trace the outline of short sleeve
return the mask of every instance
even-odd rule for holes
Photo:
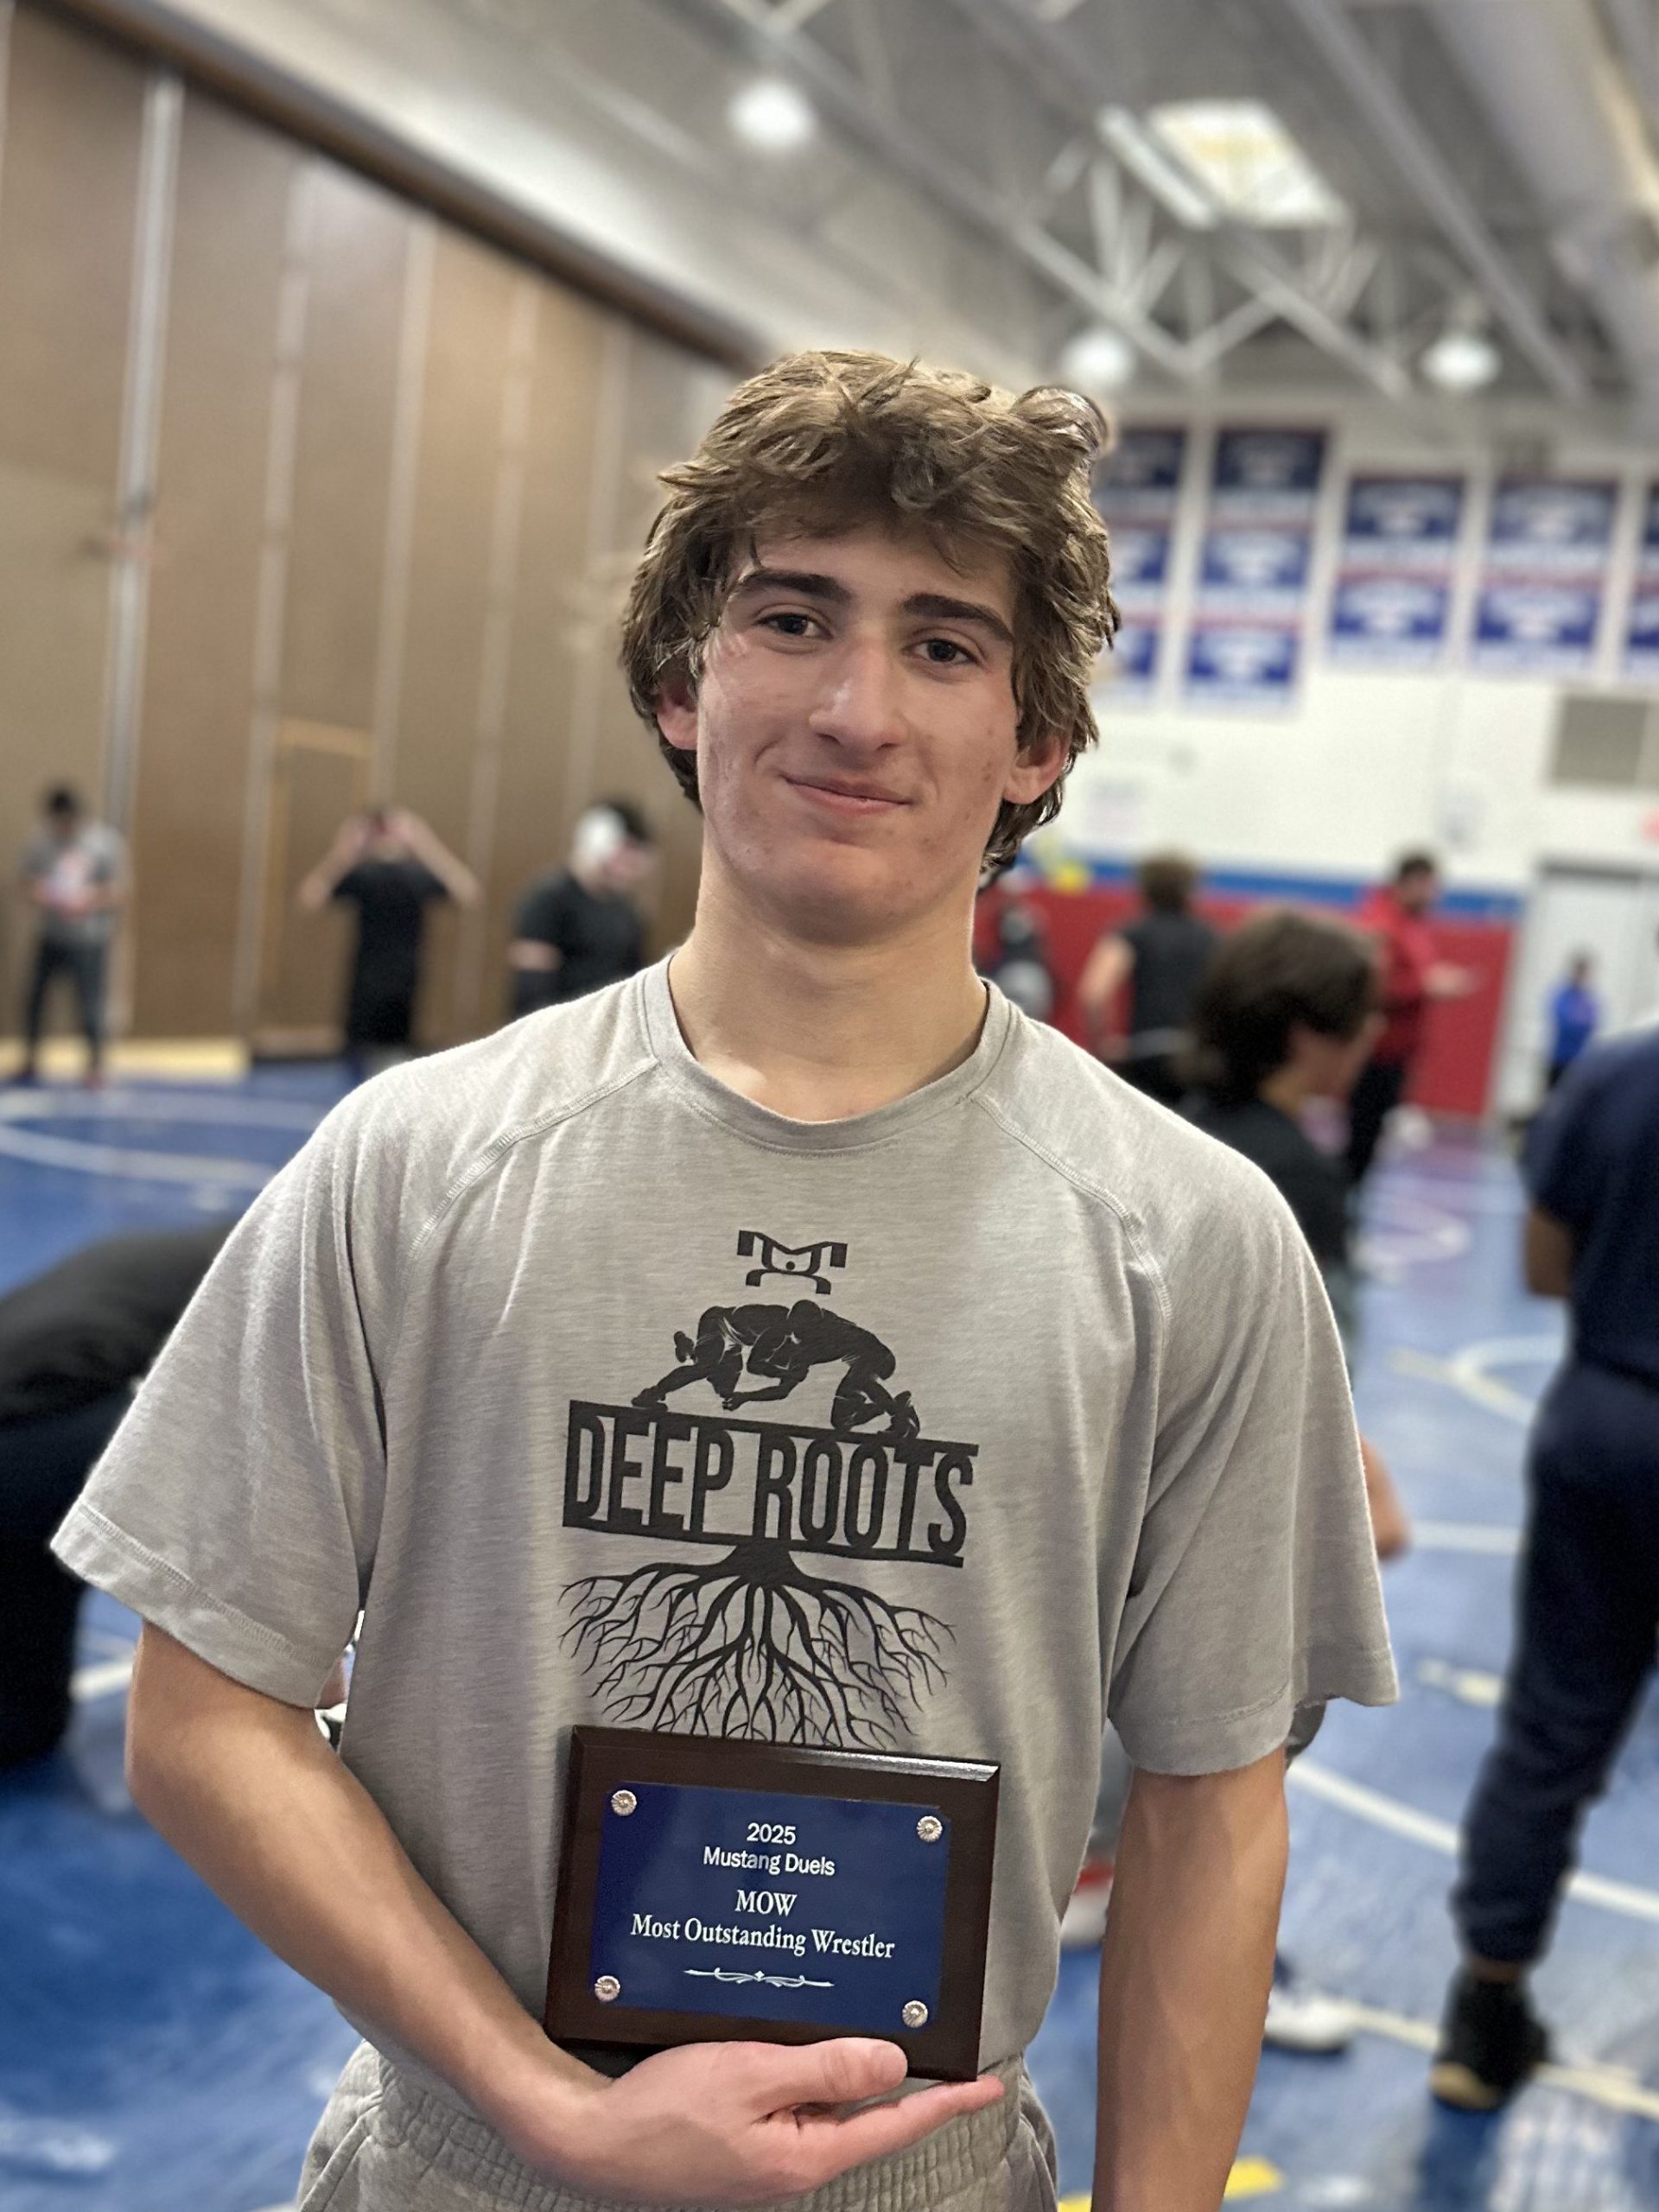
[[[379,1382],[389,1351],[393,1218],[378,1219],[377,1178],[361,1092],[336,1113],[254,1204],[209,1273],[54,1544],[60,1559],[235,1680],[289,1704],[311,1704],[353,1633],[373,1561],[384,1492],[385,1463]]]
[[[1603,1173],[1599,1147],[1596,1141],[1594,1107],[1599,1090],[1599,1055],[1592,1054],[1580,1059],[1549,1096],[1531,1127],[1526,1143],[1523,1168],[1527,1189],[1534,1205],[1572,1229],[1582,1227],[1593,1211]]]
[[[544,943],[562,950],[568,949],[569,904],[563,879],[551,875],[531,886],[521,900],[516,912],[513,935],[519,939]]]
[[[1314,1261],[1285,1205],[1254,1167],[1234,1160],[1211,1218],[1199,1208],[1179,1254],[1165,1266],[1168,1329],[1158,1363],[1156,1439],[1146,1509],[1116,1652],[1108,1707],[1135,1765],[1158,1773],[1198,1774],[1243,1767],[1287,1741],[1297,1708],[1338,1697],[1384,1704],[1396,1695],[1355,1421],[1340,1344]]]
[[[365,873],[360,865],[350,869],[337,880],[330,895],[333,900],[343,902],[357,902],[363,897],[365,882]]]

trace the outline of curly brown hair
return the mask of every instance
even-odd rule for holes
[[[670,497],[653,524],[629,594],[621,657],[634,707],[651,728],[665,685],[696,680],[728,592],[762,531],[792,529],[833,535],[874,522],[921,532],[954,566],[988,549],[1009,558],[1015,591],[1013,678],[1020,751],[1027,752],[1056,730],[1066,739],[1065,765],[1053,785],[1034,802],[1002,804],[984,857],[995,868],[1012,859],[1022,838],[1057,813],[1066,772],[1098,735],[1088,695],[1098,656],[1117,631],[1105,529],[1090,496],[1092,470],[1107,442],[1104,421],[1091,403],[1068,390],[1041,386],[1017,397],[969,376],[865,352],[810,352],[786,355],[738,389],[691,459],[662,473]],[[658,740],[683,790],[698,803],[696,755],[666,742]]]

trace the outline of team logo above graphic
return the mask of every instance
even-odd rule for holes
[[[812,1295],[791,1300],[715,1302],[672,1337],[672,1359],[624,1406],[574,1400],[569,1412],[563,1525],[638,1541],[717,1550],[706,1564],[673,1555],[567,1585],[568,1637],[620,1725],[871,1750],[890,1745],[944,1680],[951,1632],[943,1621],[874,1587],[881,1567],[960,1568],[977,1446],[929,1438],[893,1350],[876,1334],[823,1303],[849,1255],[846,1244],[827,1239],[793,1248],[756,1230],[739,1234],[736,1257],[760,1262],[742,1280],[752,1289],[772,1275],[810,1284]],[[833,1560],[865,1563],[860,1580],[821,1570]]]

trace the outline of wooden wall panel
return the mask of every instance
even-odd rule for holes
[[[609,510],[609,540],[602,563],[613,579],[610,632],[614,639],[631,571],[663,496],[658,473],[693,449],[717,403],[705,372],[682,351],[636,329],[630,332],[619,442],[619,480]],[[693,918],[701,857],[701,817],[680,791],[654,738],[636,716],[619,677],[597,687],[588,783],[593,795],[608,791],[632,798],[644,808],[657,830],[662,848],[662,870],[654,891],[653,938],[663,950],[683,937]]]
[[[398,800],[421,814],[454,852],[467,852],[491,575],[493,529],[501,457],[502,407],[517,270],[501,257],[454,233],[438,237],[432,273],[429,341],[425,359],[406,623],[391,788]],[[454,1020],[458,917],[446,905],[432,912],[416,1034],[425,1042],[448,1041],[480,1020],[476,1004],[459,1033]]]
[[[482,1025],[501,1019],[508,1001],[505,954],[513,908],[528,881],[563,858],[570,831],[563,767],[573,701],[588,632],[594,626],[587,579],[590,513],[598,466],[595,426],[612,317],[549,284],[539,302],[496,818],[485,903],[485,963],[481,991]]]
[[[139,891],[130,935],[139,1033],[208,1036],[232,1027],[238,922],[259,913],[259,1032],[304,1046],[337,1033],[348,926],[338,913],[308,924],[290,910],[292,885],[321,855],[339,810],[361,796],[395,797],[417,810],[485,878],[483,912],[436,929],[420,1030],[431,1043],[494,1026],[505,1010],[509,917],[528,880],[563,859],[575,812],[608,791],[639,799],[669,848],[656,935],[671,942],[691,917],[699,825],[629,708],[616,659],[619,611],[666,463],[690,449],[726,375],[193,91],[184,103],[162,383],[156,536],[132,814]],[[24,4],[16,16],[0,209],[0,843],[15,849],[48,777],[99,785],[114,512],[145,79],[138,66]],[[15,1003],[22,947],[14,914],[0,943],[0,987]],[[270,622],[263,683],[254,664],[262,581]]]
[[[385,551],[412,217],[385,194],[327,163],[316,162],[311,180],[310,271],[289,556],[283,694],[284,712],[299,719],[365,728],[371,726],[385,588]]]
[[[134,1027],[149,1035],[227,1034],[232,1028],[232,988],[242,873],[260,538],[287,198],[300,155],[274,137],[211,102],[190,95],[183,118],[164,375],[156,538],[134,829],[137,963]]]
[[[110,568],[143,86],[137,66],[23,8],[11,22],[3,167],[0,174],[0,861],[8,874],[47,782],[68,779],[96,799],[99,789]],[[7,897],[0,921],[0,1026],[11,1027],[33,931],[17,901]]]

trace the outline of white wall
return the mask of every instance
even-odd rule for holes
[[[1188,461],[1158,693],[1150,707],[1131,706],[1104,683],[1097,700],[1103,744],[1076,772],[1055,840],[1085,857],[1119,860],[1166,842],[1189,848],[1215,870],[1339,877],[1373,876],[1403,847],[1427,843],[1443,855],[1451,886],[1526,894],[1548,863],[1659,869],[1659,795],[1563,789],[1546,782],[1555,718],[1562,690],[1630,690],[1618,667],[1643,497],[1659,459],[1538,411],[1444,410],[1419,433],[1368,404],[1340,407],[1312,397],[1306,404],[1126,407],[1124,421],[1190,425]],[[1327,426],[1332,434],[1300,688],[1287,713],[1193,712],[1180,698],[1182,655],[1216,424],[1255,422]],[[1514,470],[1618,477],[1624,486],[1616,558],[1593,673],[1569,683],[1477,673],[1463,657],[1495,476]],[[1328,664],[1323,646],[1347,477],[1374,468],[1466,474],[1470,480],[1447,663],[1438,672],[1361,672]],[[1526,1009],[1516,1007],[1501,1103],[1530,1079],[1530,1054],[1519,1050]]]

